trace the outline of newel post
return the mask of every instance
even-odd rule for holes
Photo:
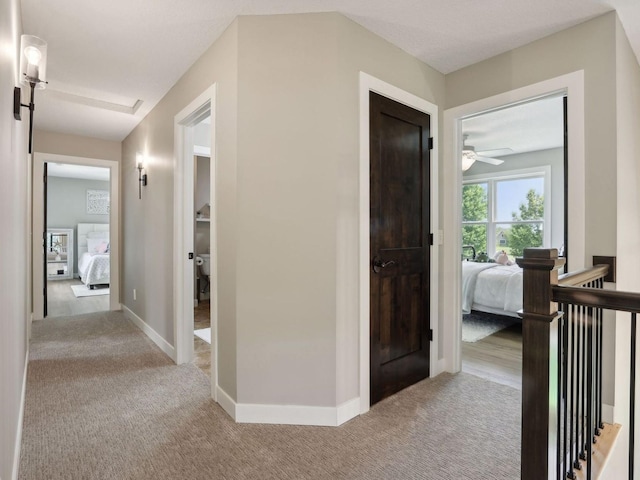
[[[558,284],[558,271],[565,263],[565,259],[559,259],[557,249],[528,248],[524,252],[524,257],[517,259],[518,265],[523,268],[523,309],[521,313],[523,330],[522,389],[522,432],[521,455],[521,479],[526,480],[537,480],[554,478],[557,461],[557,422],[558,408],[557,404],[558,384],[557,374],[558,358],[558,325],[560,316],[557,303],[551,301],[551,286]]]

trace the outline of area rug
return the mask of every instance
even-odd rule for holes
[[[462,330],[462,341],[473,343],[493,334],[514,324],[519,323],[519,319],[503,316],[490,314],[486,314],[479,312],[472,313],[463,315]]]
[[[195,335],[203,340],[208,343],[211,344],[211,329],[210,327],[208,328],[194,330],[194,335]]]
[[[97,287],[92,290],[88,286],[84,285],[72,285],[71,288],[75,296],[78,297],[96,296],[105,295],[109,295],[110,291],[108,287]]]

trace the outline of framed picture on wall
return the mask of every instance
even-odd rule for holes
[[[109,191],[105,190],[87,190],[87,214],[105,215],[110,213],[110,200]]]

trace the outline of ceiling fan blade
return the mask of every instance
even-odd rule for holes
[[[482,156],[493,157],[507,155],[514,153],[513,149],[509,148],[498,148],[500,149],[495,149],[479,151],[476,151],[476,153]]]
[[[505,162],[504,161],[504,160],[477,155],[475,160],[482,162],[494,165],[500,165]]]

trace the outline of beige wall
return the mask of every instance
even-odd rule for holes
[[[619,19],[616,23],[616,82],[617,94],[616,98],[617,150],[617,187],[616,191],[617,207],[617,286],[620,290],[640,292],[640,277],[637,272],[640,265],[640,179],[640,163],[638,159],[640,148],[640,68]],[[615,388],[615,421],[628,426],[629,399],[628,384],[630,363],[629,340],[631,336],[629,314],[621,313],[616,316]],[[612,478],[624,478],[628,475],[626,462],[613,462],[615,470]],[[624,449],[627,445],[628,440],[624,434],[620,441]],[[636,466],[640,460],[640,453],[636,447],[635,458]],[[640,406],[636,395],[636,412]]]
[[[170,259],[172,250],[173,116],[213,82],[218,82],[216,192],[219,264],[217,274],[221,388],[239,403],[333,406],[358,396],[358,264],[359,70],[366,72],[437,104],[444,101],[444,76],[337,13],[324,14],[239,17],[229,29],[189,71],[123,143],[123,180],[125,247],[123,302],[173,344],[171,261],[159,262],[158,258]],[[137,150],[150,154],[149,183],[138,201],[132,161]],[[138,289],[138,301],[132,301],[131,289]]]
[[[323,14],[239,17],[238,193],[238,401],[244,403],[334,406],[358,396],[358,317],[359,74],[361,70],[433,102],[443,102],[444,76],[338,13]]]
[[[616,185],[616,151],[615,50],[615,13],[610,13],[577,26],[450,74],[446,75],[446,107],[450,108],[579,70],[584,70],[585,84],[585,116],[586,188],[589,193],[586,198],[586,255],[585,264],[590,265],[592,255],[616,255],[616,198],[614,194]]]
[[[236,241],[236,163],[237,55],[237,20],[226,31],[185,74],[149,114],[123,142],[122,155],[122,184],[124,245],[122,302],[149,325],[170,344],[174,345],[173,292],[173,234],[174,230],[173,207],[174,117],[212,84],[217,83],[216,123],[218,136],[216,173],[219,182],[212,203],[217,203],[220,211],[218,218],[220,256],[216,278],[219,295],[218,309],[219,327],[219,384],[232,398],[236,398],[236,313],[235,255]],[[137,152],[148,155],[148,186],[143,189],[142,200],[138,199],[138,179],[135,161]],[[133,300],[133,289],[137,289],[137,300]]]
[[[616,82],[616,14],[612,12],[514,50],[460,70],[446,76],[446,108],[454,107],[580,70],[584,70],[585,144],[585,185],[587,193],[585,200],[586,219],[585,232],[585,265],[591,265],[593,255],[617,255],[617,214],[618,204],[615,192],[617,187]],[[604,370],[604,403],[614,405],[614,348],[615,328],[608,322],[605,333]],[[569,203],[569,216],[572,208]]]
[[[106,160],[120,161],[122,145],[121,142],[112,141],[75,135],[49,132],[36,130],[34,133],[34,151],[44,153],[99,159]]]
[[[28,110],[22,109],[22,122],[13,119],[13,88],[18,77],[18,53],[22,28],[19,0],[0,1],[0,43],[3,47],[3,53],[0,57],[0,206],[0,223],[3,227],[0,231],[0,244],[6,253],[0,275],[0,303],[2,307],[0,340],[0,478],[13,479],[15,456],[19,447],[20,419],[27,350],[27,324],[31,307],[28,287],[30,280],[29,221],[30,215],[29,164],[27,149]],[[27,102],[28,89],[23,88],[23,103]]]

